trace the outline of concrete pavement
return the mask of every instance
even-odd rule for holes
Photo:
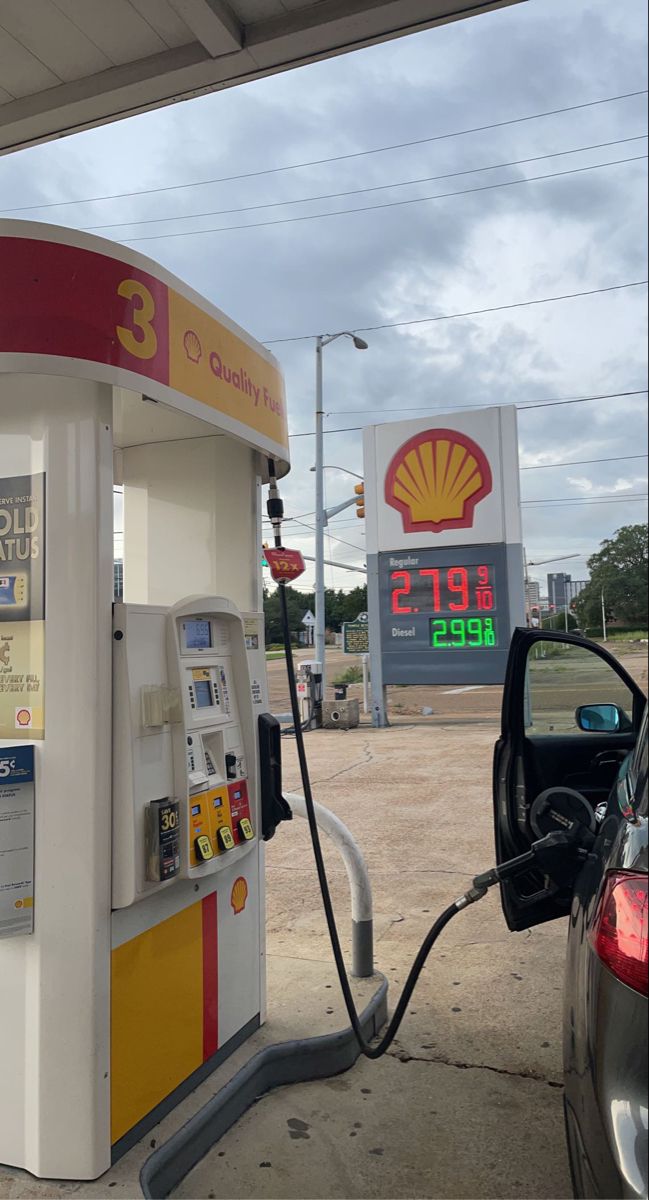
[[[414,1197],[567,1197],[571,1195],[563,1133],[561,1071],[561,991],[566,924],[556,923],[519,935],[508,934],[495,894],[455,918],[442,935],[416,990],[399,1038],[380,1063],[362,1061],[338,1079],[280,1089],[257,1103],[188,1176],[176,1194],[188,1197],[311,1197],[315,1198]],[[308,734],[307,746],[316,798],[333,809],[350,828],[365,851],[374,890],[377,965],[389,979],[392,1007],[420,942],[438,912],[465,889],[474,873],[493,863],[490,771],[494,728],[430,726],[419,724],[376,731],[369,728]],[[262,1046],[292,1037],[313,1035],[347,1025],[331,957],[305,822],[297,819],[281,828],[268,846],[268,1024],[101,1179],[89,1184],[38,1181],[20,1172],[0,1171],[0,1196],[5,1200],[58,1196],[137,1197],[139,1170],[145,1159],[211,1097]],[[334,849],[327,847],[326,856],[343,942],[350,952],[348,880]],[[285,790],[300,790],[293,740],[283,740]],[[377,984],[367,980],[357,991],[359,1005]]]
[[[438,1197],[569,1197],[571,1192],[563,1134],[561,1067],[561,987],[566,929],[564,921],[516,936],[507,932],[496,896],[492,896],[457,917],[443,934],[418,985],[398,1039],[380,1063],[361,1061],[344,1076],[328,1082],[284,1088],[259,1102],[192,1172],[176,1194],[188,1197]],[[490,775],[493,729],[426,729],[420,726],[310,734],[307,742],[317,800],[330,806],[352,829],[366,854],[374,890],[377,966],[388,976],[393,1007],[415,951],[438,911],[464,890],[473,874],[493,862]],[[344,1020],[304,822],[281,829],[268,848],[269,964],[294,962],[296,997],[300,996],[299,976],[307,963],[325,971],[320,1004],[314,1005],[312,1033],[334,1008]],[[343,941],[349,951],[347,877],[330,847],[326,855]],[[292,741],[284,741],[286,790],[299,790]]]

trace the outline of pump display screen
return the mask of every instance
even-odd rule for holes
[[[510,637],[508,553],[502,542],[488,545],[444,548],[428,547],[406,551],[382,552],[378,554],[378,564],[381,648],[384,683],[444,683],[473,684],[502,682]]]
[[[194,680],[194,691],[196,706],[198,708],[213,707],[214,703],[214,699],[212,685],[208,680]]]
[[[212,647],[211,629],[211,625],[209,621],[201,619],[184,621],[185,646],[187,650],[193,650],[208,649]]]

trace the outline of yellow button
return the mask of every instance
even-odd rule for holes
[[[254,833],[252,825],[249,819],[244,818],[239,821],[239,830],[243,838],[247,841],[253,839]]]
[[[201,835],[195,839],[195,847],[196,857],[202,861],[208,861],[214,857],[214,852],[210,838],[206,835]]]
[[[223,850],[227,851],[235,847],[235,843],[231,829],[227,826],[223,826],[218,831],[218,836],[221,847]]]

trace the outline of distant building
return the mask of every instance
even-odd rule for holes
[[[561,572],[559,573],[548,574],[547,578],[548,590],[548,602],[551,608],[558,609],[564,609],[570,600],[569,587],[572,581],[571,575]]]
[[[590,581],[588,580],[571,580],[567,586],[569,604],[571,604],[587,586]]]

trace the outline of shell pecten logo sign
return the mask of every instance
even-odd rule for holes
[[[385,480],[385,502],[401,514],[405,533],[428,531],[438,533],[447,529],[472,528],[476,506],[493,490],[492,472],[485,453],[472,438],[457,431],[444,428],[435,428],[418,433],[403,444],[394,455],[388,467]]]

